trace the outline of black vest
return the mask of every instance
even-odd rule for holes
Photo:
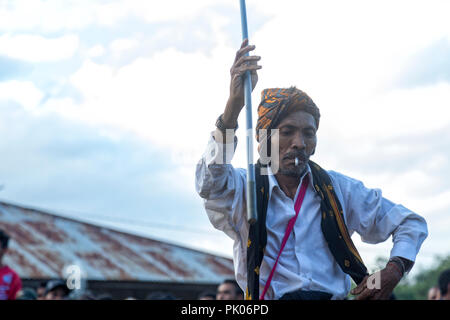
[[[321,198],[321,211],[322,215],[321,224],[322,231],[329,248],[335,260],[344,272],[350,275],[358,285],[368,273],[366,268],[358,252],[351,239],[344,221],[342,208],[333,188],[330,177],[326,171],[310,160],[309,165],[311,169],[315,189]],[[246,299],[251,300],[259,300],[259,269],[263,259],[264,251],[267,241],[266,218],[269,195],[269,183],[267,175],[261,175],[261,166],[259,162],[255,165],[255,172],[258,222],[250,226],[247,244],[247,279]]]

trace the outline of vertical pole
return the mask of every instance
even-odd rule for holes
[[[250,71],[246,71],[244,85],[246,113],[246,130],[247,152],[247,217],[249,224],[254,224],[257,220],[256,195],[255,172],[253,157],[253,137],[252,114],[252,105],[251,100],[252,86],[251,75]],[[242,29],[242,36],[243,40],[248,38],[247,18],[245,0],[240,0],[241,23]],[[248,57],[249,53],[246,54]]]

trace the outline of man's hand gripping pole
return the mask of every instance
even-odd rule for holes
[[[252,105],[251,100],[252,84],[250,71],[246,71],[245,76],[244,88],[245,90],[246,123],[247,157],[247,217],[249,224],[253,224],[257,222],[256,192],[255,171],[253,157],[253,138],[252,115]],[[243,40],[248,39],[248,34],[246,10],[245,0],[240,0],[240,10],[241,16],[242,36]]]

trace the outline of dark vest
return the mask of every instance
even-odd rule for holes
[[[333,188],[330,177],[326,171],[310,160],[309,165],[311,169],[315,189],[321,198],[321,211],[322,215],[321,224],[321,228],[329,249],[342,271],[351,276],[351,277],[358,285],[368,273],[366,268],[358,252],[351,239],[344,221],[342,208]],[[269,183],[267,175],[261,175],[261,166],[259,162],[255,165],[255,172],[257,203],[258,222],[250,226],[247,244],[247,279],[246,299],[251,300],[259,300],[259,269],[263,259],[264,251],[267,241],[266,218],[269,195]]]

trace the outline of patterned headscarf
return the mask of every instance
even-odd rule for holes
[[[258,118],[256,128],[256,137],[259,142],[259,129],[272,129],[276,127],[285,116],[295,111],[304,111],[309,113],[314,117],[317,128],[319,127],[320,113],[318,108],[310,97],[304,92],[294,87],[288,88],[277,88],[263,89],[261,97],[261,102],[258,107]]]

